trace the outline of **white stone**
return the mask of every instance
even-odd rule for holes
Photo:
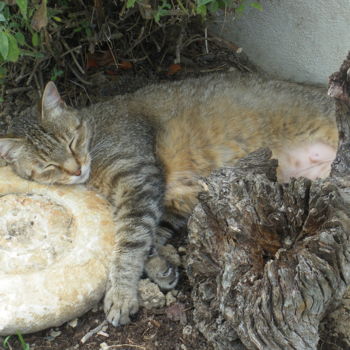
[[[53,329],[49,332],[49,336],[53,339],[56,338],[62,334],[63,333],[59,330],[55,330]]]
[[[152,282],[148,279],[144,279],[139,281],[139,297],[140,305],[146,308],[146,309],[159,308],[164,306],[165,304],[165,296],[160,290],[157,284],[156,284]]]
[[[114,228],[111,211],[106,201],[95,193],[86,189],[82,186],[46,186],[20,179],[6,166],[0,169],[0,300],[0,335],[7,335],[19,332],[23,334],[38,331],[46,328],[59,326],[65,322],[78,317],[93,307],[103,297],[108,271],[109,261],[114,241]]]
[[[73,328],[76,328],[78,324],[78,318],[76,318],[74,319],[69,322],[68,323],[69,326]]]
[[[100,344],[100,349],[102,350],[106,350],[110,348],[107,344],[107,343],[104,342]]]
[[[187,336],[191,335],[193,330],[191,325],[186,325],[183,329],[182,333],[183,333],[184,336]]]
[[[172,291],[169,291],[166,295],[166,305],[168,306],[176,302],[177,300],[175,296],[173,295]]]
[[[187,250],[186,247],[182,246],[181,245],[178,249],[178,252],[181,254],[185,254]]]

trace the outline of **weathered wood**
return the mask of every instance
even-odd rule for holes
[[[294,349],[316,349],[319,338],[318,327],[323,317],[338,304],[350,283],[350,129],[350,103],[347,73],[350,66],[350,54],[338,73],[332,76],[330,93],[337,98],[337,120],[340,137],[339,147],[330,178],[312,182],[302,178],[283,185],[276,183],[276,162],[271,160],[268,150],[260,150],[243,159],[234,167],[219,170],[203,181],[203,191],[199,197],[199,202],[189,222],[189,251],[187,265],[187,273],[193,287],[194,317],[198,327],[216,349]]]
[[[331,175],[339,177],[346,176],[349,174],[350,164],[350,90],[350,52],[341,67],[339,71],[331,75],[329,85],[328,95],[332,97],[336,98],[336,119],[339,132],[339,142],[337,155],[335,160],[332,165]]]

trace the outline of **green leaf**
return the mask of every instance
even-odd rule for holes
[[[38,47],[40,43],[40,38],[38,33],[33,33],[32,38],[32,44],[34,47]]]
[[[134,7],[134,6],[137,1],[138,0],[127,0],[127,4],[126,7],[129,8]]]
[[[55,81],[61,76],[64,74],[64,71],[60,69],[57,69],[55,66],[51,74],[50,80]]]
[[[22,49],[21,52],[22,56],[25,56],[39,58],[43,58],[46,56],[42,53],[40,52],[31,51]]]
[[[7,36],[6,33],[2,32],[0,32],[0,53],[4,60],[6,60],[8,55],[9,49],[9,41]]]
[[[9,6],[6,6],[2,11],[2,13],[6,19],[7,20],[11,19],[10,18],[10,13]]]
[[[16,38],[12,35],[8,33],[7,34],[9,44],[9,48],[8,53],[7,60],[11,62],[16,62],[18,59],[20,54],[20,50],[18,46]]]
[[[167,10],[171,9],[171,5],[167,3],[163,0],[161,6],[158,6],[157,12],[154,15],[155,22],[159,24],[160,18],[164,16],[168,15],[169,11]]]
[[[19,45],[24,45],[25,43],[25,39],[24,35],[20,32],[16,32],[15,35],[14,35]]]
[[[3,342],[3,346],[9,347],[9,341],[12,336],[13,335],[10,335],[6,337]]]
[[[0,1],[0,10],[1,12],[4,8],[6,4],[4,3],[6,2]]]
[[[213,1],[209,6],[209,11],[212,13],[216,13],[219,9],[219,2],[217,1]]]
[[[208,4],[214,1],[212,0],[197,0],[196,5],[197,3],[197,8]]]
[[[24,19],[27,19],[27,10],[28,4],[27,0],[16,0],[16,2],[20,9],[20,11]]]
[[[261,11],[263,11],[263,8],[261,4],[257,2],[254,2],[250,4],[250,6],[257,9]]]
[[[85,27],[87,28],[84,28],[86,36],[89,37],[91,37],[93,34],[91,28]]]
[[[0,14],[0,22],[5,22],[6,20],[5,16],[1,13]]]
[[[205,17],[207,13],[207,9],[205,5],[201,5],[203,6],[198,6],[196,9],[196,13],[202,16],[203,17]]]
[[[7,71],[8,70],[4,67],[0,67],[0,79],[1,79],[5,78]]]
[[[23,350],[30,350],[29,346],[30,345],[26,343],[21,333],[18,332],[16,333],[21,345]]]
[[[154,14],[154,18],[155,22],[159,24],[160,18],[160,11],[158,11]]]
[[[246,5],[242,4],[240,4],[236,9],[235,7],[235,12],[238,14],[242,14],[245,10],[246,9]]]

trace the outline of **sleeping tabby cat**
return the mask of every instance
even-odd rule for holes
[[[38,119],[26,118],[13,123],[11,134],[0,139],[0,154],[21,177],[46,184],[85,184],[94,188],[111,202],[114,208],[116,238],[115,249],[104,304],[107,320],[116,326],[130,322],[129,316],[138,310],[137,285],[143,270],[145,261],[152,245],[164,243],[170,231],[177,230],[185,221],[196,202],[196,195],[200,189],[197,180],[200,176],[206,176],[215,168],[234,164],[237,159],[262,146],[269,146],[279,161],[279,179],[286,182],[291,176],[324,177],[329,173],[330,165],[334,157],[338,137],[334,119],[334,105],[322,90],[278,81],[267,81],[253,75],[232,72],[227,74],[206,76],[196,79],[149,86],[131,94],[116,97],[108,101],[79,110],[68,107],[62,100],[53,82],[48,83],[43,94],[41,115]],[[172,288],[177,280],[177,273],[165,264],[164,270],[152,277],[166,287]]]

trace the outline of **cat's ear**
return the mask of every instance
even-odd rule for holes
[[[53,81],[49,81],[46,86],[42,98],[42,104],[41,117],[42,121],[48,120],[52,120],[59,116],[62,112],[62,111],[66,106],[60,95],[56,86]]]
[[[0,158],[1,158],[9,162],[11,162],[15,161],[18,157],[24,145],[24,140],[20,138],[5,137],[1,137],[0,140]]]

